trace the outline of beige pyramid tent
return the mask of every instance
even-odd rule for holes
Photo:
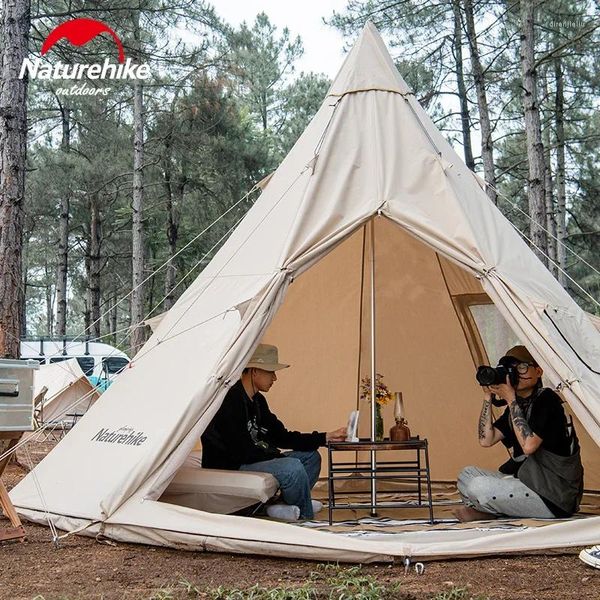
[[[40,394],[42,390],[46,389],[41,405],[41,416],[43,422],[50,422],[65,419],[72,421],[85,413],[92,404],[100,397],[100,393],[90,382],[83,372],[76,358],[41,366],[34,373],[34,396]]]
[[[365,266],[369,261],[368,224],[374,221],[377,313],[377,367],[393,390],[403,390],[410,427],[430,442],[433,478],[452,479],[464,464],[497,465],[503,454],[480,449],[474,437],[481,394],[474,380],[474,364],[485,359],[494,360],[515,337],[525,343],[543,366],[547,384],[560,387],[587,438],[584,451],[592,480],[597,487],[600,434],[600,334],[485,195],[478,182],[428,118],[396,70],[374,26],[368,25],[346,60],[319,112],[271,179],[264,192],[208,266],[166,316],[131,365],[35,471],[44,497],[40,497],[29,475],[10,494],[22,515],[40,522],[50,519],[61,529],[123,540],[198,549],[365,562],[393,557],[455,556],[596,543],[600,537],[600,518],[581,519],[530,529],[482,532],[478,529],[398,534],[371,541],[250,518],[212,514],[158,501],[161,495],[187,457],[261,339],[277,343],[285,360],[293,363],[270,395],[274,406],[291,428],[339,427],[356,403],[356,381],[369,370],[365,306]]]

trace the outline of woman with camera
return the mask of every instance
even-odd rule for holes
[[[507,352],[496,369],[480,367],[477,377],[485,394],[479,421],[478,434],[481,447],[490,447],[502,441],[512,455],[496,472],[472,466],[465,467],[458,476],[457,485],[464,504],[454,513],[460,521],[482,520],[505,516],[528,518],[560,518],[569,516],[578,510],[583,490],[583,470],[580,459],[579,446],[572,424],[568,424],[560,397],[551,389],[543,387],[541,379],[543,371],[524,346],[516,346]],[[493,421],[492,404],[507,406],[502,415]]]

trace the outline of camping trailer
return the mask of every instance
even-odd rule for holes
[[[102,342],[65,338],[51,338],[38,337],[22,339],[20,345],[21,358],[37,360],[41,364],[52,364],[76,358],[84,374],[89,377],[93,377],[95,382],[102,381],[108,383],[129,364],[130,360],[126,354],[113,346]]]
[[[29,519],[85,535],[181,548],[353,562],[417,558],[469,556],[597,544],[600,537],[600,516],[494,527],[424,527],[387,535],[353,536],[240,516],[215,514],[161,500],[260,342],[278,344],[282,360],[291,364],[268,397],[272,408],[290,428],[330,430],[342,424],[352,409],[368,414],[358,399],[357,384],[371,369],[371,356],[391,389],[401,391],[411,430],[429,441],[432,478],[451,482],[467,463],[493,468],[505,460],[501,448],[483,449],[477,444],[476,427],[482,396],[474,376],[478,360],[491,360],[484,339],[494,339],[494,326],[526,345],[544,370],[544,384],[560,390],[577,420],[588,488],[600,490],[600,333],[490,200],[478,180],[442,136],[397,71],[375,27],[367,24],[328,92],[323,105],[270,180],[261,195],[210,262],[169,311],[129,367],[97,401],[68,436],[9,494],[19,513]]]

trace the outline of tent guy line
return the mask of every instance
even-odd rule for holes
[[[420,126],[422,131],[424,132],[430,143],[436,152],[439,158],[442,158],[442,153],[421,121],[417,113],[411,103],[409,99],[416,101],[414,94],[410,94],[411,98],[409,98],[409,95],[404,95],[404,99],[412,113],[417,122]]]
[[[600,303],[586,290],[564,270],[560,267],[558,263],[554,261],[551,257],[535,244],[535,242],[523,232],[515,225],[511,223],[517,232],[522,237],[528,242],[542,255],[550,261],[553,265],[557,267],[559,271],[565,275],[578,289],[592,301],[592,303],[600,307]]]
[[[203,230],[199,233],[173,255],[156,268],[137,286],[133,288],[124,296],[120,298],[110,310],[119,305],[132,295],[134,291],[147,282],[170,263],[180,254],[207,232],[217,223],[230,212],[237,207],[244,201],[247,200],[252,193],[260,189],[256,183],[246,194],[219,216]],[[86,332],[94,325],[102,320],[109,312],[108,309],[97,319],[72,339],[71,343],[84,338]],[[141,324],[131,324],[127,329],[133,329]],[[54,356],[60,354],[60,349],[55,354],[50,356]],[[146,319],[150,316],[149,314]]]
[[[130,296],[137,289],[143,285],[170,263],[181,253],[194,243],[224,217],[244,201],[248,199],[252,193],[260,189],[260,182],[258,182],[239,200],[219,216],[202,231],[179,250],[151,272],[150,275],[116,302],[115,306],[119,305]],[[243,219],[244,214],[240,218],[220,239],[185,275],[176,285],[174,289],[176,289],[190,273],[194,271],[211,252],[227,237]],[[318,157],[319,150],[325,138],[336,109],[341,98],[333,105],[334,109],[319,141],[315,150],[315,158]],[[140,323],[133,324],[123,330],[130,330],[129,335],[140,325],[151,316],[152,312],[164,301],[168,294],[167,293],[156,306],[154,306]],[[84,336],[86,331],[101,320],[109,311],[105,311],[100,317],[74,338],[74,341]],[[310,166],[309,162],[299,174],[297,178],[282,195],[280,201],[286,195],[296,182]],[[209,284],[219,276],[218,274],[209,277]]]
[[[165,333],[164,336],[168,336],[195,304],[198,301],[214,282],[216,278],[238,254],[254,233],[264,222],[286,196],[289,192],[296,184],[309,167],[309,165],[306,165],[288,187],[280,196],[274,204],[258,222],[255,226],[248,234],[246,238],[237,246],[235,251],[221,267],[214,276],[210,276],[204,287],[199,292],[188,306],[179,317]],[[158,343],[171,338],[166,337],[164,338],[158,338]],[[226,236],[223,236],[215,246],[211,250],[215,248],[217,244],[221,242]],[[243,215],[236,225],[244,219]],[[226,235],[230,234],[229,230]],[[192,328],[199,326],[195,325]]]
[[[50,518],[50,514],[48,510],[45,497],[37,476],[35,473],[35,469],[31,455],[28,447],[25,447],[25,451],[33,478],[35,486],[42,504],[47,522],[51,533],[52,542],[57,546],[59,537],[56,527]]]
[[[506,194],[500,192],[496,187],[484,182],[484,185],[494,190],[496,194],[506,200],[513,208],[517,210],[530,221],[535,223],[548,235],[584,264],[590,268],[596,274],[600,275],[600,272],[544,226],[543,224],[535,222],[532,216],[525,212],[513,202],[509,198]],[[390,90],[389,93],[395,93],[402,96],[409,107],[415,118],[437,154],[441,157],[442,153],[425,127],[408,99],[417,100],[413,92],[399,92]],[[556,266],[583,292],[599,307],[600,303],[596,300],[583,288],[552,260],[547,254],[543,252],[522,232],[514,226],[517,231],[541,253]],[[339,100],[347,94],[358,93],[365,91],[384,91],[377,88],[369,90],[354,90],[341,95]],[[473,173],[472,174],[477,180],[477,175]]]
[[[328,105],[333,108],[329,119],[326,125],[323,130],[322,134],[317,143],[313,155],[313,160],[311,162],[315,161],[312,165],[312,174],[314,174],[314,170],[316,163],[315,158],[317,159],[323,144],[325,140],[334,116],[343,97],[339,97],[334,104]]]
[[[137,356],[132,360],[132,366],[139,362],[142,358],[147,357],[150,353],[161,345],[195,329],[229,313],[237,311],[237,307],[232,307],[225,310],[220,313],[192,325],[185,329],[165,338],[157,339],[156,345],[149,348],[145,353],[143,348]]]
[[[140,285],[142,285],[150,279],[163,268],[179,254],[198,239],[229,212],[247,198],[251,193],[257,189],[257,183],[253,188],[242,197],[238,202],[223,213],[187,244],[180,249],[180,250],[152,272]],[[139,323],[134,324],[95,338],[87,338],[87,342],[94,342],[121,332],[129,332],[123,339],[124,340],[130,337],[134,329],[141,325],[150,318],[152,313],[166,299],[166,294],[146,315]],[[173,289],[177,288],[227,236],[231,233],[244,217],[244,214],[238,220],[203,256],[184,276],[176,285]],[[84,336],[85,332],[102,319],[109,312],[107,311],[91,324],[82,332],[68,341],[67,347],[77,341]],[[117,306],[127,299],[136,288],[133,288],[130,292],[118,300],[115,306]],[[47,355],[48,359],[62,354],[64,350],[60,349],[55,352]],[[17,339],[10,331],[5,332],[14,339]],[[106,357],[112,356],[117,349],[110,352]],[[129,346],[126,350],[131,351],[133,347]],[[61,364],[61,368],[66,369]]]
[[[597,269],[571,248],[557,237],[542,224],[535,222],[545,233],[568,251],[573,256],[592,270],[596,274],[600,275],[600,271]],[[512,208],[519,212],[529,220],[529,221],[534,222],[533,218],[528,213],[524,211],[505,194],[498,191],[495,187],[490,185],[489,187],[495,191],[498,196],[503,198],[506,202],[510,204]],[[550,260],[552,260],[548,255],[544,254],[544,256]],[[524,237],[525,235],[517,229]],[[561,270],[566,275],[567,273]],[[555,262],[551,261],[557,266]]]
[[[566,244],[546,228],[543,224],[535,222],[532,216],[524,211],[509,199],[507,195],[498,191],[494,186],[490,185],[486,182],[484,184],[494,190],[496,194],[506,200],[513,208],[517,210],[529,220],[537,225],[549,236],[596,273],[600,275],[600,271],[596,269],[580,256]],[[600,303],[564,270],[546,253],[541,249],[523,232],[521,232],[513,223],[513,226],[519,234],[523,237],[547,259],[554,265],[573,283],[595,304],[600,307]],[[425,128],[411,104],[407,96],[412,95],[414,99],[414,94],[405,94],[404,98],[411,110],[414,116],[432,145],[440,157],[443,155]],[[477,177],[474,172],[472,176]]]
[[[53,422],[48,422],[35,429],[27,437],[23,437],[18,443],[0,455],[0,461],[14,453],[22,447],[26,447],[30,443],[38,440],[45,432],[48,429],[55,426]],[[61,418],[83,401],[90,399],[90,398],[98,391],[94,388],[82,396],[77,398],[61,412],[57,415],[56,420]],[[52,396],[49,400],[53,398]]]
[[[205,258],[213,252],[235,229],[243,219],[245,215],[242,215],[238,221],[208,250],[194,266],[191,271],[189,271],[173,289],[176,289],[188,276],[194,270],[203,262]],[[178,321],[175,322],[169,331],[167,331],[164,338],[158,340],[158,344],[169,339],[167,336],[191,308],[200,297],[204,291],[203,289],[200,293],[195,296],[189,304],[187,308],[183,313]],[[164,297],[148,314],[142,323],[158,308],[164,299]],[[214,281],[215,277],[211,277],[207,283],[207,287]]]

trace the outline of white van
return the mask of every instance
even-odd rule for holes
[[[21,359],[35,359],[41,364],[50,364],[63,361],[72,358],[76,358],[85,375],[98,381],[103,380],[108,383],[129,364],[130,360],[125,353],[110,345],[105,343],[65,338],[27,338],[21,340],[20,347]]]

